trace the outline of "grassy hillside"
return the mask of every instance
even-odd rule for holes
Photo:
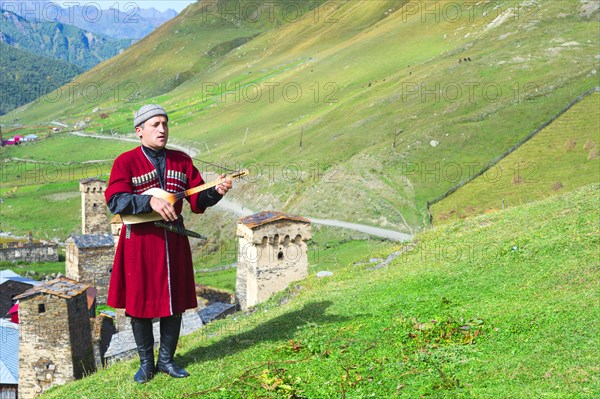
[[[425,226],[429,220],[424,205],[515,144],[582,93],[597,84],[597,9],[577,0],[537,1],[457,3],[433,2],[425,10],[423,2],[372,1],[306,2],[293,14],[283,1],[263,3],[262,13],[255,8],[256,2],[195,3],[161,28],[120,55],[81,76],[51,101],[21,108],[7,116],[32,125],[53,118],[71,123],[90,117],[89,131],[131,131],[131,112],[147,101],[159,102],[171,111],[172,139],[200,150],[198,158],[235,169],[239,164],[253,168],[253,183],[240,185],[239,199],[253,209],[274,208],[307,215],[348,220],[403,230]],[[104,119],[91,112],[97,106],[108,116]],[[442,174],[450,168],[457,171],[449,177]]]
[[[440,227],[419,235],[412,244],[396,249],[402,251],[387,267],[360,257],[330,278],[318,279],[314,274],[246,315],[239,314],[213,323],[182,340],[176,360],[193,374],[189,379],[173,380],[161,374],[146,385],[135,384],[131,378],[138,366],[135,361],[118,364],[82,380],[51,391],[42,398],[228,398],[390,398],[395,397],[516,398],[548,397],[561,398],[594,398],[600,394],[597,358],[599,308],[597,304],[599,214],[598,193],[600,186],[595,184],[565,195]],[[380,257],[391,254],[388,248]]]
[[[242,18],[238,21],[234,18],[237,0],[218,1],[224,10],[235,10],[226,16],[217,11],[210,11],[215,2],[197,3],[191,5],[178,16],[159,27],[150,35],[136,43],[121,54],[99,65],[81,76],[71,85],[59,91],[61,95],[55,95],[58,101],[48,102],[42,107],[34,109],[24,108],[22,113],[18,113],[22,120],[33,122],[46,120],[49,115],[72,120],[88,115],[94,107],[99,106],[112,112],[122,112],[122,117],[107,121],[112,127],[132,130],[130,122],[122,119],[132,119],[130,112],[139,107],[139,103],[145,101],[154,95],[167,93],[213,63],[225,54],[263,31],[273,27],[277,21],[269,24],[270,18],[259,24],[250,19]],[[319,1],[308,1],[297,4],[307,8],[316,5]],[[268,4],[282,2],[278,0]]]
[[[600,137],[600,93],[596,92],[577,104],[513,153],[508,156],[484,174],[441,201],[431,207],[434,224],[483,213],[496,211],[500,209],[537,200],[561,193],[567,192],[586,184],[600,181],[600,159],[599,155]]]

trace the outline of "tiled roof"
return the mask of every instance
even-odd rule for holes
[[[300,216],[292,215],[277,211],[264,211],[252,215],[241,218],[238,222],[246,226],[250,229],[277,221],[282,220],[287,220],[296,221],[304,223],[310,223],[310,220]]]
[[[99,182],[106,183],[106,180],[103,180],[96,177],[92,177],[88,178],[82,179],[81,178],[80,183],[86,184],[85,183],[95,182]]]
[[[60,277],[41,284],[33,288],[32,288],[17,296],[13,299],[22,299],[41,294],[49,294],[68,299],[84,292],[89,286],[64,277]]]
[[[41,282],[25,277],[21,276],[17,274],[11,270],[6,269],[0,271],[0,285],[4,283],[9,280],[23,283],[28,284],[35,286],[41,284]]]
[[[18,384],[18,368],[19,338],[18,325],[4,319],[0,319],[0,336],[1,340],[0,359],[0,384],[9,384],[11,385]]]
[[[114,246],[114,240],[112,235],[106,234],[84,234],[80,235],[76,234],[72,234],[70,237],[72,238],[76,246],[80,248],[88,248],[109,247]]]

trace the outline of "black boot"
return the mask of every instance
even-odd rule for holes
[[[154,375],[156,371],[154,364],[154,340],[152,324],[152,319],[138,318],[131,317],[131,322],[133,333],[137,348],[138,353],[140,360],[140,368],[134,377],[134,380],[139,383],[144,383],[149,381]]]
[[[160,344],[158,356],[157,369],[158,371],[163,372],[174,378],[181,378],[188,377],[189,373],[174,363],[173,359],[176,349],[180,333],[181,323],[182,318],[180,314],[162,318],[160,320]]]

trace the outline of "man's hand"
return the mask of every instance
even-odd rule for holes
[[[174,207],[167,201],[161,198],[155,197],[153,196],[150,201],[150,206],[151,204],[152,209],[161,215],[165,221],[173,221],[177,220],[178,216],[176,212]]]
[[[225,195],[232,187],[232,180],[230,179],[226,179],[226,175],[223,173],[220,177],[221,179],[225,179],[222,183],[221,183],[215,187],[217,192],[221,195]]]

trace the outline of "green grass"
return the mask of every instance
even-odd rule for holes
[[[494,211],[559,194],[600,180],[600,158],[598,154],[600,143],[600,93],[595,92],[577,104],[517,150],[505,158],[487,172],[438,203],[434,204],[431,208],[434,224],[443,223],[465,217]]]
[[[135,147],[138,143],[102,139],[90,137],[81,137],[73,136],[68,133],[59,133],[47,138],[17,146],[6,147],[2,149],[3,158],[17,158],[27,160],[53,162],[65,162],[78,163],[94,161],[103,161],[112,163],[115,157],[121,153]],[[109,172],[110,168],[104,171]]]
[[[366,257],[356,258],[329,278],[308,277],[246,315],[241,313],[213,323],[182,339],[176,358],[193,376],[178,381],[161,374],[145,385],[134,384],[132,377],[138,366],[137,361],[120,363],[67,386],[55,388],[41,398],[175,398],[192,397],[215,398],[391,398],[395,397],[478,398],[594,398],[600,394],[599,370],[596,351],[599,343],[598,270],[599,221],[598,183],[565,195],[435,228],[417,236],[412,244],[394,249],[404,251],[388,266],[374,269]],[[384,257],[390,253],[389,247],[377,255]]]
[[[36,239],[50,239],[57,238],[62,241],[71,233],[80,231],[81,221],[81,202],[79,190],[79,182],[53,183],[23,186],[17,186],[15,190],[1,189],[0,194],[4,201],[0,205],[2,230],[7,231],[12,230],[13,234],[31,232]]]
[[[19,262],[15,263],[11,262],[0,262],[0,268],[5,269],[9,269],[20,275],[28,277],[38,281],[42,281],[49,277],[53,278],[57,274],[65,274],[65,261],[59,262],[35,262],[31,263],[23,262]]]
[[[230,292],[235,292],[236,280],[236,268],[211,272],[197,272],[195,278],[197,283],[204,285],[221,289],[226,290]]]

